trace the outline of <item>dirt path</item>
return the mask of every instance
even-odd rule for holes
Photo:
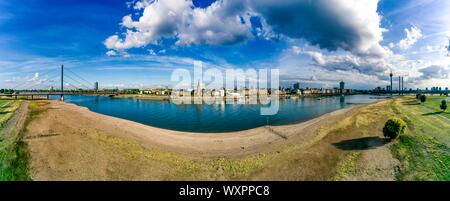
[[[384,139],[374,137],[370,138],[367,138],[366,144],[368,149],[360,151],[355,151],[349,154],[338,164],[338,168],[340,171],[334,178],[335,180],[358,181],[394,181],[396,172],[395,171],[395,167],[399,166],[399,161],[392,156],[389,147],[386,143]]]
[[[339,180],[364,181],[395,181],[396,169],[399,165],[399,161],[392,156],[390,149],[392,144],[384,138],[381,131],[385,121],[388,117],[395,114],[395,104],[400,104],[395,100],[385,105],[384,113],[379,111],[375,112],[382,117],[378,121],[375,117],[365,125],[355,125],[362,131],[363,135],[359,138],[340,142],[334,144],[343,149],[351,151],[338,165],[337,169],[338,171],[334,178],[334,179]],[[382,108],[374,108],[371,110],[363,110],[359,118],[371,118],[370,114],[373,110]],[[368,112],[365,115],[364,112]]]

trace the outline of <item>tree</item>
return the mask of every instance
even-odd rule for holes
[[[447,108],[447,104],[446,100],[442,100],[441,102],[440,109],[442,109],[444,112]]]
[[[419,92],[417,95],[416,93],[416,99],[420,99],[421,95]]]
[[[420,97],[420,101],[423,103],[426,102],[426,96],[425,95],[421,95]]]
[[[407,129],[406,123],[401,119],[393,117],[393,118],[388,119],[384,126],[383,131],[384,136],[390,139],[391,140],[395,139],[400,135],[404,134],[406,131],[406,127]]]

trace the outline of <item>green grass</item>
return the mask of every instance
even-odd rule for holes
[[[8,120],[10,115],[9,116],[10,110],[10,105],[12,101],[4,100],[0,100],[0,130],[3,127],[4,123]]]
[[[4,141],[0,142],[0,181],[17,181],[30,180],[28,173],[27,162],[28,164],[28,159],[25,142],[18,140],[17,141],[7,142]]]
[[[20,139],[22,134],[21,132],[14,133],[10,135],[6,136],[2,131],[4,125],[11,117],[14,112],[18,107],[20,105],[20,101],[11,101],[7,108],[0,108],[1,111],[3,112],[1,117],[2,123],[0,129],[0,181],[10,181],[25,180],[29,180],[27,165],[28,163],[28,158],[26,148],[26,144]],[[6,102],[4,101],[0,101],[0,107]]]
[[[444,116],[450,119],[450,108],[449,108],[444,112],[440,109],[441,101],[443,100],[447,100],[449,106],[450,102],[450,97],[436,95],[430,96],[432,95],[427,95],[427,99],[425,103],[422,103],[422,105],[429,109],[429,113],[437,112],[440,115]],[[440,113],[441,112],[443,113]]]
[[[5,103],[9,102],[9,100],[0,100],[0,106],[1,106]]]
[[[400,162],[400,166],[397,175],[397,180],[442,180],[446,181],[450,180],[450,122],[444,118],[440,117],[438,113],[433,114],[433,112],[438,111],[439,103],[444,97],[433,96],[435,97],[428,97],[426,104],[413,104],[414,98],[404,98],[395,105],[401,114],[403,119],[407,120],[409,131],[407,135],[400,136],[397,143],[393,145],[391,150],[393,154]]]
[[[401,164],[397,178],[399,180],[415,180],[450,181],[450,148],[436,140],[436,138],[419,135],[414,136],[412,135],[404,135],[399,138],[399,142],[394,146],[392,150],[395,156],[400,160]]]
[[[19,105],[17,101],[5,100],[0,100],[0,130],[2,129],[5,124],[9,119],[12,115],[14,111],[18,108]]]

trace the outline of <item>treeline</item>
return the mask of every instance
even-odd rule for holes
[[[0,94],[13,94],[14,92],[14,90],[12,89],[0,89]]]

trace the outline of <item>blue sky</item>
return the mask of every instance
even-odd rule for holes
[[[407,87],[428,87],[435,86],[450,87],[449,69],[450,1],[443,0],[334,0],[332,5],[326,0],[309,1],[305,0],[258,1],[212,0],[195,1],[175,0],[156,1],[150,0],[129,1],[113,0],[31,0],[20,3],[0,0],[0,88],[36,86],[46,88],[57,84],[52,75],[45,74],[63,65],[87,80],[85,85],[98,81],[102,88],[137,88],[173,85],[169,78],[173,69],[180,68],[193,69],[193,60],[200,60],[208,67],[235,68],[280,68],[281,84],[287,87],[298,80],[303,86],[316,87],[335,87],[341,79],[351,88],[365,89],[387,85],[386,73],[392,70],[397,75],[406,75]]]

